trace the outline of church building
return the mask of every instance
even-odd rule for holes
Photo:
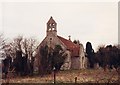
[[[64,63],[61,67],[61,70],[77,69],[81,69],[85,68],[85,59],[86,61],[85,57],[84,48],[82,44],[81,43],[77,44],[73,43],[70,39],[66,39],[58,35],[57,34],[57,24],[53,18],[51,16],[49,20],[47,23],[46,36],[43,40],[39,45],[37,49],[36,50],[35,61],[35,65],[34,65],[36,69],[39,69],[40,67],[40,59],[41,55],[39,50],[40,50],[41,47],[47,45],[53,48],[56,46],[54,45],[60,45],[67,55],[67,57],[65,59]]]

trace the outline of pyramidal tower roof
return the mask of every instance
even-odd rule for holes
[[[51,16],[48,22],[47,23],[47,24],[51,23],[52,25],[52,23],[56,23],[52,16]]]

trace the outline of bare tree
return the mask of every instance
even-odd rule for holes
[[[5,45],[5,41],[4,37],[2,33],[0,33],[0,57],[5,57],[4,47]]]
[[[22,40],[22,44],[23,52],[24,54],[28,54],[28,43],[29,43],[27,38],[25,38]]]
[[[37,46],[37,40],[33,38],[25,38],[22,36],[17,36],[17,37],[13,39],[13,41],[5,45],[4,48],[7,54],[9,51],[9,53],[14,59],[16,56],[16,52],[17,50],[22,51],[22,54],[26,55],[26,53],[31,61],[31,57],[33,56],[34,51]]]
[[[16,48],[14,49],[22,51],[22,47],[21,43],[22,45],[23,36],[17,36],[19,37],[15,38],[13,44],[14,44]]]
[[[29,39],[25,38],[24,38],[22,42],[23,53],[27,55],[28,57],[29,62],[28,60],[29,65],[28,68],[29,66],[31,70],[30,73],[33,74],[33,69],[34,63],[34,59],[33,55],[35,50],[37,46],[37,40],[33,38],[27,38]]]
[[[14,38],[12,42],[7,43],[4,47],[4,49],[5,53],[9,55],[14,59],[16,56],[16,52],[17,50],[22,51],[22,49],[21,44],[23,43],[21,43],[23,39],[23,37],[21,36],[17,36],[19,37]]]
[[[26,55],[27,53],[30,60],[31,60],[33,56],[33,54],[37,46],[37,40],[33,38],[27,38],[29,39],[25,38],[24,37],[22,44],[23,42],[23,48]]]

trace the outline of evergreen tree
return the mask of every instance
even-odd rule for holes
[[[90,68],[93,68],[94,66],[94,51],[90,42],[87,42],[86,45],[86,52],[88,60],[89,60]]]
[[[64,62],[65,56],[67,55],[65,55],[63,50],[61,46],[59,45],[55,45],[55,48],[53,49],[49,47],[47,45],[42,47],[41,47],[40,51],[41,57],[40,61],[41,59],[40,64],[41,62],[41,72],[40,72],[42,75],[50,73],[54,70],[53,69],[54,67],[56,71],[59,71]]]

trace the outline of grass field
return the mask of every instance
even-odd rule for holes
[[[57,73],[56,74],[56,83],[75,83],[75,77],[77,77],[76,82],[79,83],[114,83],[118,81],[118,75],[116,71],[114,70],[110,71],[106,71],[106,72],[102,69],[96,70],[88,69],[84,69],[82,70],[72,70],[64,71],[60,71]],[[52,74],[43,76],[44,77],[41,77],[38,75],[30,77],[29,76],[25,77],[10,77],[10,78],[5,80],[3,79],[2,81],[3,83],[7,82],[12,83],[52,83],[54,82],[53,73]]]

